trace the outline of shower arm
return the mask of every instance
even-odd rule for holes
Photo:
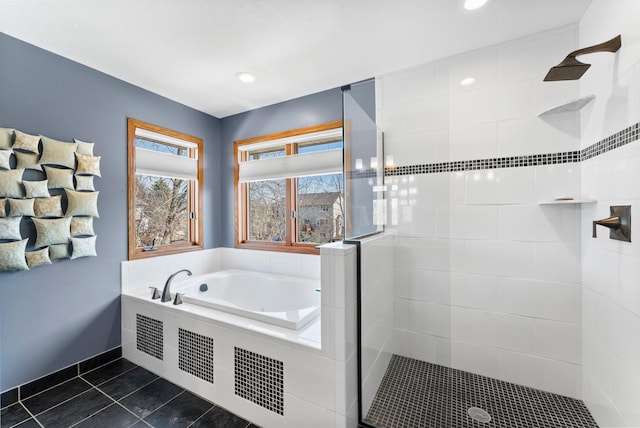
[[[577,56],[587,54],[599,52],[610,52],[615,53],[621,46],[621,34],[609,40],[599,44],[584,48],[574,51],[567,55],[565,61],[569,58],[576,58]]]

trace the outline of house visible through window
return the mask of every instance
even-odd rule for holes
[[[343,206],[344,202],[342,164],[342,123],[338,121],[322,125],[234,142],[234,153],[236,164],[235,182],[236,186],[236,247],[298,252],[317,253],[316,245],[343,239]]]
[[[202,139],[129,118],[128,124],[129,172],[129,259],[133,259],[180,252],[203,248],[203,236],[201,208],[202,164],[203,143]]]

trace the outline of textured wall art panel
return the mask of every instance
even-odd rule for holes
[[[50,263],[54,260],[96,256],[96,238],[93,227],[93,219],[99,217],[97,203],[99,192],[95,190],[93,179],[100,176],[100,156],[94,156],[92,143],[76,140],[72,142],[60,141],[40,135],[33,135],[10,128],[0,128],[0,271],[27,270]]]

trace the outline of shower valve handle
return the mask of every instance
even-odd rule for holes
[[[593,231],[592,237],[595,238],[597,237],[596,226],[599,225],[612,229],[618,229],[621,227],[620,216],[614,216],[599,220],[593,221]]]

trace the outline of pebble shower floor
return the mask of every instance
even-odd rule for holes
[[[394,354],[365,421],[378,428],[599,428],[582,401],[567,397],[467,372],[400,356]],[[485,423],[472,419],[467,412],[470,407],[482,408],[490,414],[491,420]]]

